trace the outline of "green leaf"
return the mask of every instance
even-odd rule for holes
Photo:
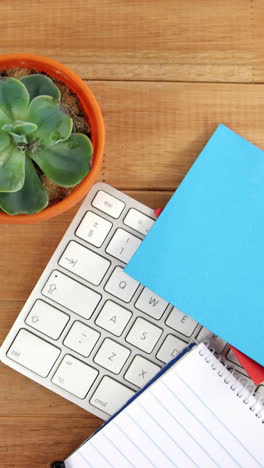
[[[11,123],[8,123],[2,126],[2,130],[9,132],[14,132],[18,134],[28,135],[35,131],[37,129],[37,125],[33,123],[18,120]]]
[[[38,128],[32,135],[32,137],[40,139],[42,144],[47,145],[52,145],[65,140],[70,136],[72,129],[72,118],[62,110],[61,104],[55,101],[52,97],[46,96],[39,96],[32,100],[29,107],[28,112],[27,120],[36,124]]]
[[[24,120],[27,110],[29,103],[29,95],[27,90],[25,86],[19,80],[12,78],[2,78],[0,81],[0,123],[1,125],[11,121],[18,120]]]
[[[18,190],[20,190],[24,183],[25,175],[25,154],[18,149],[16,147],[10,140],[8,134],[5,134],[9,141],[9,145],[4,148],[3,147],[4,138],[2,136],[2,132],[0,132],[1,135],[0,140],[0,192],[15,192]]]
[[[4,151],[10,144],[10,140],[11,142],[9,135],[7,133],[0,130],[0,160],[1,162],[1,155],[2,151]],[[1,167],[1,163],[0,162],[0,167]]]
[[[20,80],[26,87],[29,93],[30,101],[34,99],[35,97],[40,96],[50,96],[60,101],[61,95],[60,90],[56,86],[50,78],[44,75],[40,74],[33,74],[24,77]]]
[[[21,144],[21,143],[26,145],[27,144],[27,140],[25,135],[23,135],[17,134],[13,132],[9,132],[9,134],[13,139],[13,140],[16,145]]]
[[[90,167],[90,162],[93,150],[91,142],[88,137],[82,134],[72,134],[67,141],[58,143],[57,145],[43,148],[40,152],[31,156],[32,158],[47,176],[57,184],[64,187],[69,187],[77,184],[88,174]]]
[[[30,158],[26,158],[25,163],[25,181],[22,189],[16,192],[10,193],[0,193],[0,208],[5,212],[11,215],[26,214],[30,215],[36,213],[40,211],[46,207],[48,203],[48,195],[46,191],[42,185],[35,168],[33,163]]]

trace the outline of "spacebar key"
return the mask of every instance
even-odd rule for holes
[[[60,349],[35,335],[24,329],[21,329],[14,340],[7,353],[7,357],[34,372],[42,377],[46,377],[49,373],[60,353]]]

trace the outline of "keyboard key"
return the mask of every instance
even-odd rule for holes
[[[160,367],[141,356],[137,355],[132,362],[125,375],[124,378],[135,385],[140,388],[142,387],[150,380],[155,376],[160,369]]]
[[[88,357],[100,337],[100,333],[78,321],[75,321],[66,337],[64,341],[64,345],[85,357]]]
[[[110,266],[111,262],[103,257],[86,248],[74,241],[70,241],[66,249],[61,257],[59,261],[59,265],[74,273],[80,277],[84,279],[97,286],[99,285],[107,271]]]
[[[100,190],[101,191],[98,191],[93,201],[92,200],[92,205],[99,210],[103,212],[116,219],[120,216],[125,206],[124,202],[121,201],[105,192]]]
[[[133,313],[112,301],[108,300],[104,305],[102,309],[95,322],[99,326],[104,329],[112,333],[117,336],[120,336],[125,328],[130,319]]]
[[[142,242],[139,238],[120,228],[116,230],[116,231],[106,249],[106,252],[125,263],[127,263],[134,254],[137,249]]]
[[[18,333],[7,353],[7,356],[12,360],[42,377],[47,377],[50,371],[60,354],[61,350],[53,345],[24,329],[20,329]]]
[[[123,406],[136,392],[122,384],[107,376],[105,376],[100,383],[92,397],[90,403],[94,406],[100,409],[106,413],[111,416]]]
[[[264,398],[264,385],[261,384],[260,387],[259,385],[256,391],[256,395],[260,398]]]
[[[125,340],[140,349],[148,353],[151,353],[159,339],[161,335],[163,330],[155,325],[139,317],[136,320],[133,326],[127,336]]]
[[[91,290],[87,287],[72,279],[55,269],[50,276],[42,291],[42,294],[50,299],[72,311],[86,319],[90,318],[101,298],[100,294]]]
[[[242,368],[240,361],[238,359],[234,353],[232,349],[229,349],[228,354],[227,352],[226,358],[229,362],[230,361],[238,366]]]
[[[149,217],[140,212],[133,208],[131,208],[127,214],[124,220],[124,224],[132,228],[138,232],[144,235],[146,235],[149,231],[153,225],[155,221]]]
[[[166,324],[173,329],[186,336],[186,337],[190,337],[193,333],[195,329],[197,326],[197,322],[193,320],[193,319],[174,307],[168,317],[166,321]]]
[[[203,327],[199,333],[197,337],[197,340],[200,344],[200,342],[209,341],[209,346],[217,352],[215,353],[222,353],[226,344],[227,343],[220,338],[215,335],[207,329]]]
[[[112,226],[112,223],[108,221],[94,213],[89,210],[85,215],[76,231],[76,235],[91,244],[99,248],[103,243],[109,232]]]
[[[99,372],[92,367],[80,361],[72,356],[67,354],[63,359],[52,379],[53,383],[81,399],[84,399],[95,380]]]
[[[237,370],[232,368],[228,368],[229,372],[231,372],[231,373],[244,387],[248,386],[248,389],[251,385],[252,387],[253,390],[253,385],[254,385],[251,379],[246,375],[245,375]]]
[[[26,323],[33,328],[41,332],[51,338],[57,340],[61,334],[64,329],[70,318],[68,315],[47,303],[43,301],[38,299],[33,306],[26,319]]]
[[[157,354],[157,358],[166,364],[174,358],[186,347],[188,343],[172,335],[168,335],[164,341],[162,345]]]
[[[116,267],[108,281],[105,286],[105,290],[111,294],[128,303],[131,299],[136,291],[139,285],[139,283],[124,272],[120,266]]]
[[[94,358],[94,362],[111,371],[116,374],[118,374],[124,365],[129,356],[131,352],[129,349],[117,343],[110,338],[106,338]]]
[[[167,302],[158,296],[153,293],[152,291],[147,288],[144,288],[136,302],[135,305],[136,308],[142,311],[148,315],[156,319],[160,319],[169,303]]]

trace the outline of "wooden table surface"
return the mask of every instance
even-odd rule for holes
[[[102,108],[106,127],[106,143],[103,167],[99,179],[113,185],[152,207],[162,206],[169,198],[217,125],[222,122],[264,149],[264,27],[264,0],[52,0],[9,0],[1,2],[1,29],[0,53],[27,52],[42,54],[62,62],[70,67],[89,83]],[[0,468],[46,467],[53,458],[64,458],[102,423],[99,419],[2,365],[0,371]],[[41,225],[23,226],[0,225],[1,260],[0,265],[0,343],[4,338],[78,207]]]

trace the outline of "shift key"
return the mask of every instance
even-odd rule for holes
[[[7,353],[7,357],[42,377],[47,377],[50,371],[60,354],[60,349],[24,329],[21,329],[14,340]]]

